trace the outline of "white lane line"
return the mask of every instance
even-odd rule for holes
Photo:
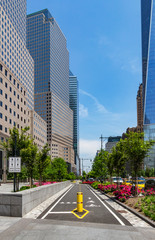
[[[73,212],[69,211],[65,211],[67,212],[49,212],[49,214],[71,214]]]
[[[61,200],[73,187],[75,185],[72,185],[68,190],[67,192],[63,194],[61,198],[53,205],[50,209],[41,219],[44,219],[53,209]]]
[[[96,197],[110,212],[119,222],[121,225],[125,226],[125,225],[119,217],[106,205],[94,192],[89,188],[89,189]]]

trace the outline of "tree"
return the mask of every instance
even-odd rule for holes
[[[48,165],[50,164],[51,160],[50,155],[49,157],[48,153],[50,149],[48,148],[48,144],[46,144],[39,152],[36,159],[38,174],[39,172],[39,183],[41,186],[43,174]]]
[[[36,166],[36,162],[37,152],[38,150],[37,145],[33,144],[33,140],[32,139],[30,140],[29,141],[28,147],[27,145],[26,148],[21,149],[21,154],[22,160],[25,164],[27,168],[29,177],[30,177],[30,186],[32,189],[33,182],[32,184],[33,174],[34,173]]]
[[[29,127],[25,127],[24,129],[21,129],[21,133],[19,133],[19,131],[17,127],[16,126],[9,130],[10,136],[6,141],[2,142],[0,142],[0,144],[6,152],[7,158],[16,156],[20,156],[21,149],[25,148],[29,143],[29,137],[27,133],[27,132],[29,129]],[[20,189],[19,188],[19,178],[21,175],[22,174],[17,174],[17,179],[18,181],[16,183],[16,190]],[[8,176],[9,177],[13,178],[13,174],[9,173]],[[16,179],[16,175],[14,173],[14,175]]]
[[[1,142],[2,147],[5,149],[7,155],[7,159],[8,158],[12,156],[20,156],[20,151],[27,146],[28,146],[30,138],[29,137],[27,133],[27,132],[29,129],[29,127],[25,127],[24,129],[21,129],[21,135],[19,132],[18,128],[14,127],[12,127],[14,128],[9,130],[10,136],[7,141]]]
[[[152,146],[153,146],[154,142],[153,140],[145,141],[144,140],[144,133],[130,132],[130,133],[125,135],[128,137],[124,139],[123,142],[124,149],[127,159],[130,161],[131,167],[136,179],[137,179],[138,173],[140,170],[142,166],[144,158],[148,156],[148,153]]]
[[[111,157],[113,160],[113,166],[117,176],[118,177],[122,174],[125,168],[126,158],[124,151],[124,148],[122,140],[121,140],[115,145],[117,146],[113,147]],[[118,187],[118,180],[117,182],[117,189]]]
[[[108,157],[108,152],[103,150],[98,154],[99,155],[95,157],[93,164],[92,169],[95,173],[96,177],[97,177],[101,179],[106,178],[108,173],[107,163],[108,159],[107,161]]]
[[[114,170],[114,163],[113,158],[111,153],[110,153],[107,158],[107,164],[108,172],[110,176],[110,181],[112,185],[112,177]]]
[[[67,174],[67,165],[65,161],[61,158],[56,158],[52,161],[51,166],[52,174],[54,179],[59,180],[59,181],[65,178]]]

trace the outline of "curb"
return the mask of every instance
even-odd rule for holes
[[[105,193],[104,193],[101,191],[97,189],[95,190],[97,190],[106,196],[110,199],[117,203],[123,207],[128,210],[132,213],[139,217],[140,218],[144,221],[146,222],[154,228],[155,228],[155,223],[151,220],[139,213],[135,211],[133,211],[135,210],[131,208],[126,205],[115,199],[113,199]]]

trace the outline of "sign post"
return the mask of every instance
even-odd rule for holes
[[[9,171],[10,173],[14,173],[14,193],[16,190],[15,184],[16,180],[16,173],[20,173],[21,171],[21,157],[9,157]]]

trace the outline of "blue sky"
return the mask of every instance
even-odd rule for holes
[[[27,12],[30,13],[46,8],[47,7],[59,25],[67,40],[67,45],[70,55],[70,69],[77,77],[79,82],[80,94],[80,157],[85,158],[93,158],[96,152],[100,147],[100,143],[99,138],[101,134],[106,137],[120,135],[125,132],[127,127],[131,127],[136,126],[137,119],[136,116],[136,96],[138,87],[142,80],[141,73],[141,37],[140,0],[74,0],[27,0]]]

